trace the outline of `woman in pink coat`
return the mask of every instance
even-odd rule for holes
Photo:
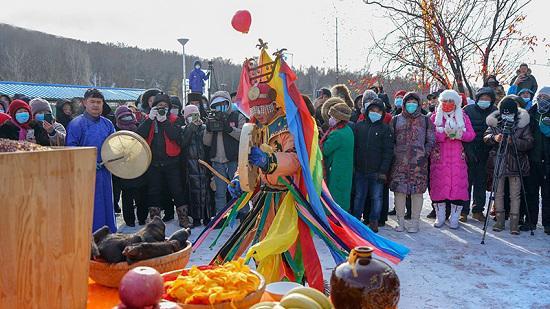
[[[439,228],[445,223],[447,202],[451,202],[451,213],[449,217],[449,226],[454,229],[458,228],[459,217],[464,203],[469,200],[467,166],[462,142],[471,142],[475,137],[475,132],[472,127],[469,117],[461,110],[462,100],[458,93],[453,90],[444,90],[439,97],[439,104],[435,114],[430,117],[436,128],[436,145],[431,155],[430,180],[430,195],[436,211],[436,219],[434,226]]]

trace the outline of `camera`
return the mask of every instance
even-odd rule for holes
[[[514,115],[512,114],[505,114],[501,116],[502,120],[501,122],[502,130],[502,134],[505,135],[511,135],[513,132],[515,122]]]
[[[157,110],[159,115],[162,116],[166,115],[166,109],[164,108],[160,108]]]
[[[224,125],[226,121],[226,117],[225,113],[221,111],[211,110],[207,112],[206,123],[207,130],[211,132],[220,132],[224,130]]]

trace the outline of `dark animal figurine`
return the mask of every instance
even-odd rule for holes
[[[169,240],[162,242],[148,242],[140,243],[135,245],[127,246],[122,253],[127,259],[128,265],[139,261],[167,255],[184,249],[187,245],[187,240],[190,234],[190,229],[180,229],[170,236]]]
[[[103,260],[108,263],[116,263],[125,261],[126,257],[122,253],[126,247],[132,245],[144,242],[157,242],[165,240],[165,223],[158,217],[156,217],[143,228],[134,234],[125,234],[119,233],[109,234],[108,228],[104,227],[100,229],[93,234],[94,242],[97,246],[99,256],[94,256],[94,252],[92,252],[92,258],[100,260]],[[92,243],[92,251],[94,246]]]

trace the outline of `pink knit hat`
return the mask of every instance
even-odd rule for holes
[[[185,119],[186,118],[192,114],[199,114],[199,110],[197,106],[195,105],[190,104],[186,106],[185,106],[183,115]]]

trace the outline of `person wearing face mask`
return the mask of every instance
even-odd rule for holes
[[[519,227],[519,221],[521,198],[521,183],[520,172],[522,177],[529,177],[531,169],[529,163],[528,152],[533,148],[534,140],[529,124],[530,122],[530,117],[527,111],[518,107],[523,100],[514,94],[503,98],[499,105],[498,110],[494,112],[487,117],[487,121],[488,127],[484,137],[485,143],[492,147],[489,157],[488,164],[488,175],[492,176],[494,170],[498,147],[503,139],[503,122],[508,121],[513,122],[513,126],[512,133],[507,142],[511,143],[512,138],[516,146],[518,157],[519,167],[517,163],[513,147],[508,147],[503,160],[504,167],[502,173],[498,178],[491,181],[498,181],[497,191],[496,189],[494,203],[496,211],[496,222],[493,226],[493,231],[498,232],[505,230],[505,213],[504,206],[505,180],[507,177],[509,183],[510,209],[510,233],[517,236],[520,232]]]
[[[520,227],[520,230],[525,231],[536,228],[539,214],[539,190],[541,197],[542,224],[546,234],[550,235],[550,131],[550,86],[543,86],[538,91],[534,99],[533,107],[529,110],[530,118],[530,126],[534,139],[533,149],[529,153],[529,162],[531,169],[531,173],[526,179],[525,185],[529,214],[532,226],[527,225],[527,218],[520,218],[526,223]]]
[[[152,161],[148,171],[148,197],[149,215],[152,220],[156,215],[160,217],[161,209],[162,187],[164,183],[167,187],[168,193],[175,204],[179,222],[179,226],[187,228],[192,226],[189,217],[189,208],[183,188],[180,168],[179,168],[181,148],[179,144],[181,135],[181,127],[176,126],[177,116],[170,114],[171,107],[169,95],[162,93],[156,95],[151,106],[148,118],[137,128],[137,133],[147,140],[152,152]]]
[[[321,149],[324,157],[325,179],[332,196],[339,206],[349,212],[350,210],[350,202],[352,182],[353,168],[352,163],[354,142],[353,131],[348,125],[352,112],[351,108],[340,98],[333,98],[339,102],[335,104],[328,110],[329,120],[329,129],[324,135],[320,142]]]
[[[127,226],[134,227],[136,222],[136,212],[139,225],[144,225],[148,216],[147,199],[147,176],[145,174],[134,179],[122,179],[113,175],[113,188],[117,182],[119,184],[122,198],[122,212],[124,221]],[[124,130],[135,132],[137,131],[137,121],[135,115],[128,107],[123,105],[118,107],[115,111],[115,128],[117,131]]]
[[[191,92],[203,94],[204,92],[205,81],[209,79],[210,73],[210,72],[206,73],[201,69],[201,65],[202,66],[200,61],[195,61],[194,65],[194,69],[190,72],[188,79],[189,79],[189,86],[191,90]]]
[[[21,100],[16,99],[11,102],[8,109],[8,113],[12,119],[11,120],[13,126],[15,127],[14,130],[17,131],[17,140],[25,140],[37,143],[34,137],[34,130],[30,127],[30,123],[32,119],[31,109],[29,105],[25,102]]]
[[[36,98],[31,100],[29,104],[30,106],[33,119],[29,125],[34,131],[35,140],[41,145],[46,146],[65,146],[66,131],[65,127],[60,123],[55,120],[52,116],[52,110],[50,104],[45,100],[40,98]]]
[[[469,195],[471,198],[471,208],[468,202],[463,206],[460,222],[467,222],[467,217],[471,209],[473,218],[481,222],[485,222],[484,207],[486,202],[487,164],[490,147],[484,143],[483,138],[487,127],[486,118],[498,108],[494,107],[496,96],[492,88],[488,87],[484,87],[477,90],[475,104],[465,106],[463,111],[469,118],[476,135],[473,141],[463,144],[467,160],[468,169]]]
[[[420,98],[417,93],[409,92],[404,97],[404,108],[402,113],[393,118],[390,127],[393,131],[394,139],[394,160],[391,172],[390,190],[394,192],[394,200],[398,224],[396,231],[401,232],[407,229],[407,232],[413,233],[419,231],[419,219],[423,201],[423,193],[427,190],[429,170],[428,167],[428,161],[435,143],[434,126],[427,116],[422,115],[420,105]],[[405,226],[405,207],[407,195],[411,195],[411,217],[412,221],[409,226]]]
[[[434,227],[440,228],[444,225],[446,216],[446,204],[451,203],[451,210],[449,218],[449,227],[456,230],[459,226],[459,218],[465,203],[469,200],[468,187],[468,170],[466,161],[463,155],[464,151],[463,143],[471,142],[475,137],[475,132],[468,116],[462,112],[462,97],[455,90],[444,90],[439,97],[439,105],[431,119],[435,126],[436,145],[431,155],[430,174],[430,197],[435,206],[436,216]]]
[[[353,205],[353,215],[360,220],[363,213],[363,208],[368,195],[371,197],[370,206],[370,212],[364,220],[374,232],[378,232],[378,227],[382,209],[383,197],[383,190],[391,164],[393,156],[393,137],[389,125],[383,122],[384,115],[386,114],[384,103],[378,99],[374,99],[365,106],[365,120],[357,123],[354,129],[355,144],[354,151],[354,159],[355,181],[356,191]]]
[[[214,169],[227,178],[231,179],[234,175],[237,169],[239,145],[240,136],[242,127],[246,123],[246,119],[239,111],[233,110],[230,95],[227,91],[219,91],[213,94],[210,105],[210,108],[215,111],[223,117],[222,123],[215,128],[208,125],[208,122],[203,137],[203,144],[210,148],[209,155],[210,160]],[[216,185],[215,202],[216,213],[222,210],[226,204],[227,188],[226,184],[220,179],[217,176],[214,180]]]
[[[11,99],[8,95],[7,95],[0,93],[0,113],[8,113],[9,103],[10,105]]]
[[[207,151],[203,143],[203,137],[206,127],[200,117],[200,113],[198,107],[194,105],[188,105],[184,108],[183,115],[185,123],[182,129],[182,140],[181,144],[186,146],[182,148],[182,156],[185,185],[190,205],[193,205],[190,210],[190,215],[193,219],[193,225],[196,227],[201,225],[201,221],[205,226],[215,214],[210,200],[209,173],[207,169],[199,163],[199,160],[208,161]]]
[[[399,115],[401,113],[403,106],[403,98],[404,96],[407,92],[404,90],[398,90],[394,95],[394,107],[392,113],[393,116]]]

